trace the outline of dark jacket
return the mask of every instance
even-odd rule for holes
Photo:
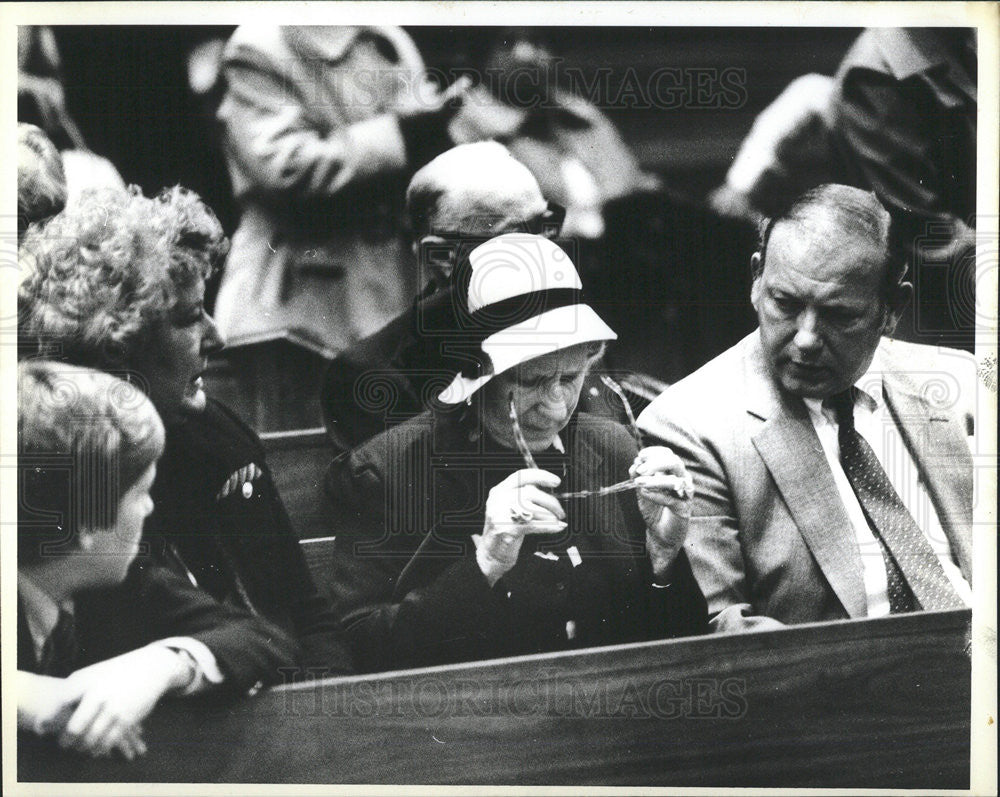
[[[347,466],[331,468],[328,490],[352,507],[356,531],[338,536],[332,575],[336,611],[362,670],[381,670],[702,633],[707,627],[706,605],[683,555],[675,562],[669,588],[656,590],[645,547],[645,528],[632,491],[606,497],[564,501],[569,528],[559,536],[526,538],[516,566],[491,588],[476,564],[472,534],[482,532],[487,491],[522,465],[516,452],[497,449],[457,419],[425,413],[369,441],[350,455]],[[564,470],[562,490],[592,489],[626,478],[636,447],[624,427],[580,412],[563,434],[568,454],[538,455],[539,467]],[[574,566],[571,547],[580,555]]]
[[[77,669],[139,648],[156,640],[176,636],[192,637],[204,643],[213,654],[226,679],[225,689],[241,692],[266,684],[281,682],[283,669],[293,667],[298,653],[296,643],[272,624],[216,601],[170,570],[150,563],[137,561],[130,569],[125,581],[118,586],[81,593],[74,601],[74,630],[78,646]],[[41,672],[20,600],[18,606],[18,670]]]
[[[450,383],[462,363],[443,342],[447,338],[454,339],[458,324],[453,290],[418,295],[409,309],[374,334],[354,344],[339,354],[326,369],[321,390],[321,406],[328,435],[338,451],[347,451],[391,427],[422,412],[433,398]]]
[[[256,613],[297,638],[302,646],[302,665],[328,668],[331,674],[351,671],[349,657],[340,640],[327,597],[318,590],[310,574],[295,535],[265,462],[263,446],[257,435],[221,404],[210,399],[205,411],[167,429],[166,446],[151,493],[156,506],[145,527],[144,540],[152,544],[155,557],[177,570],[191,573],[200,586],[216,598]],[[244,493],[242,480],[226,497],[218,497],[229,477],[252,462],[263,474],[253,480],[249,497]]]

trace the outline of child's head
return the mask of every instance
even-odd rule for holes
[[[153,508],[149,493],[155,473],[155,464],[164,448],[164,428],[151,402],[139,389],[108,374],[65,364],[36,360],[18,364],[19,515],[18,522],[18,561],[21,566],[41,567],[67,555],[86,554],[82,581],[94,585],[120,582],[135,555],[144,519]]]

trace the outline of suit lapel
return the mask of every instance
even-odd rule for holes
[[[820,442],[803,402],[795,397],[783,397],[775,387],[765,364],[758,337],[746,341],[751,348],[746,359],[745,383],[747,387],[748,412],[766,421],[752,441],[769,471],[798,529],[831,587],[850,617],[867,616],[867,602],[860,559],[851,525]]]
[[[884,346],[880,352],[884,366],[882,377],[886,399],[906,446],[918,467],[938,516],[964,577],[971,585],[972,567],[971,520],[972,485],[970,481],[973,465],[967,442],[948,414],[933,407],[906,373],[905,369],[894,363],[891,355]]]

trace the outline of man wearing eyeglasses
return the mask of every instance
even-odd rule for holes
[[[891,218],[872,193],[830,183],[809,190],[764,226],[760,250],[752,258],[754,277],[751,299],[760,327],[744,340],[662,394],[639,418],[639,427],[680,454],[695,477],[695,498],[686,549],[717,631],[751,630],[781,624],[876,616],[918,610],[959,609],[971,605],[973,471],[969,445],[975,401],[976,363],[964,352],[905,343],[888,338],[912,293],[902,258],[896,257]]]
[[[414,175],[407,190],[407,210],[413,232],[412,249],[417,261],[418,281],[425,286],[408,310],[382,329],[350,347],[333,360],[325,374],[321,395],[325,426],[334,445],[341,451],[354,447],[397,422],[422,412],[427,399],[445,386],[461,363],[454,358],[456,325],[451,275],[462,256],[484,240],[515,230],[554,237],[558,235],[564,210],[545,202],[534,176],[501,145],[493,141],[459,145],[436,157]]]

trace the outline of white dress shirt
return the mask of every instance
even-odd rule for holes
[[[855,428],[870,446],[902,502],[938,556],[946,575],[961,599],[970,607],[972,602],[971,588],[955,561],[949,541],[930,498],[925,481],[912,457],[885,401],[881,373],[873,366],[854,384],[857,391],[854,410]],[[822,399],[803,399],[831,469],[837,489],[853,528],[863,567],[863,576],[867,597],[868,617],[882,616],[890,614],[885,564],[880,546],[869,525],[855,493],[841,465],[838,435],[839,429],[834,409],[823,406]]]

